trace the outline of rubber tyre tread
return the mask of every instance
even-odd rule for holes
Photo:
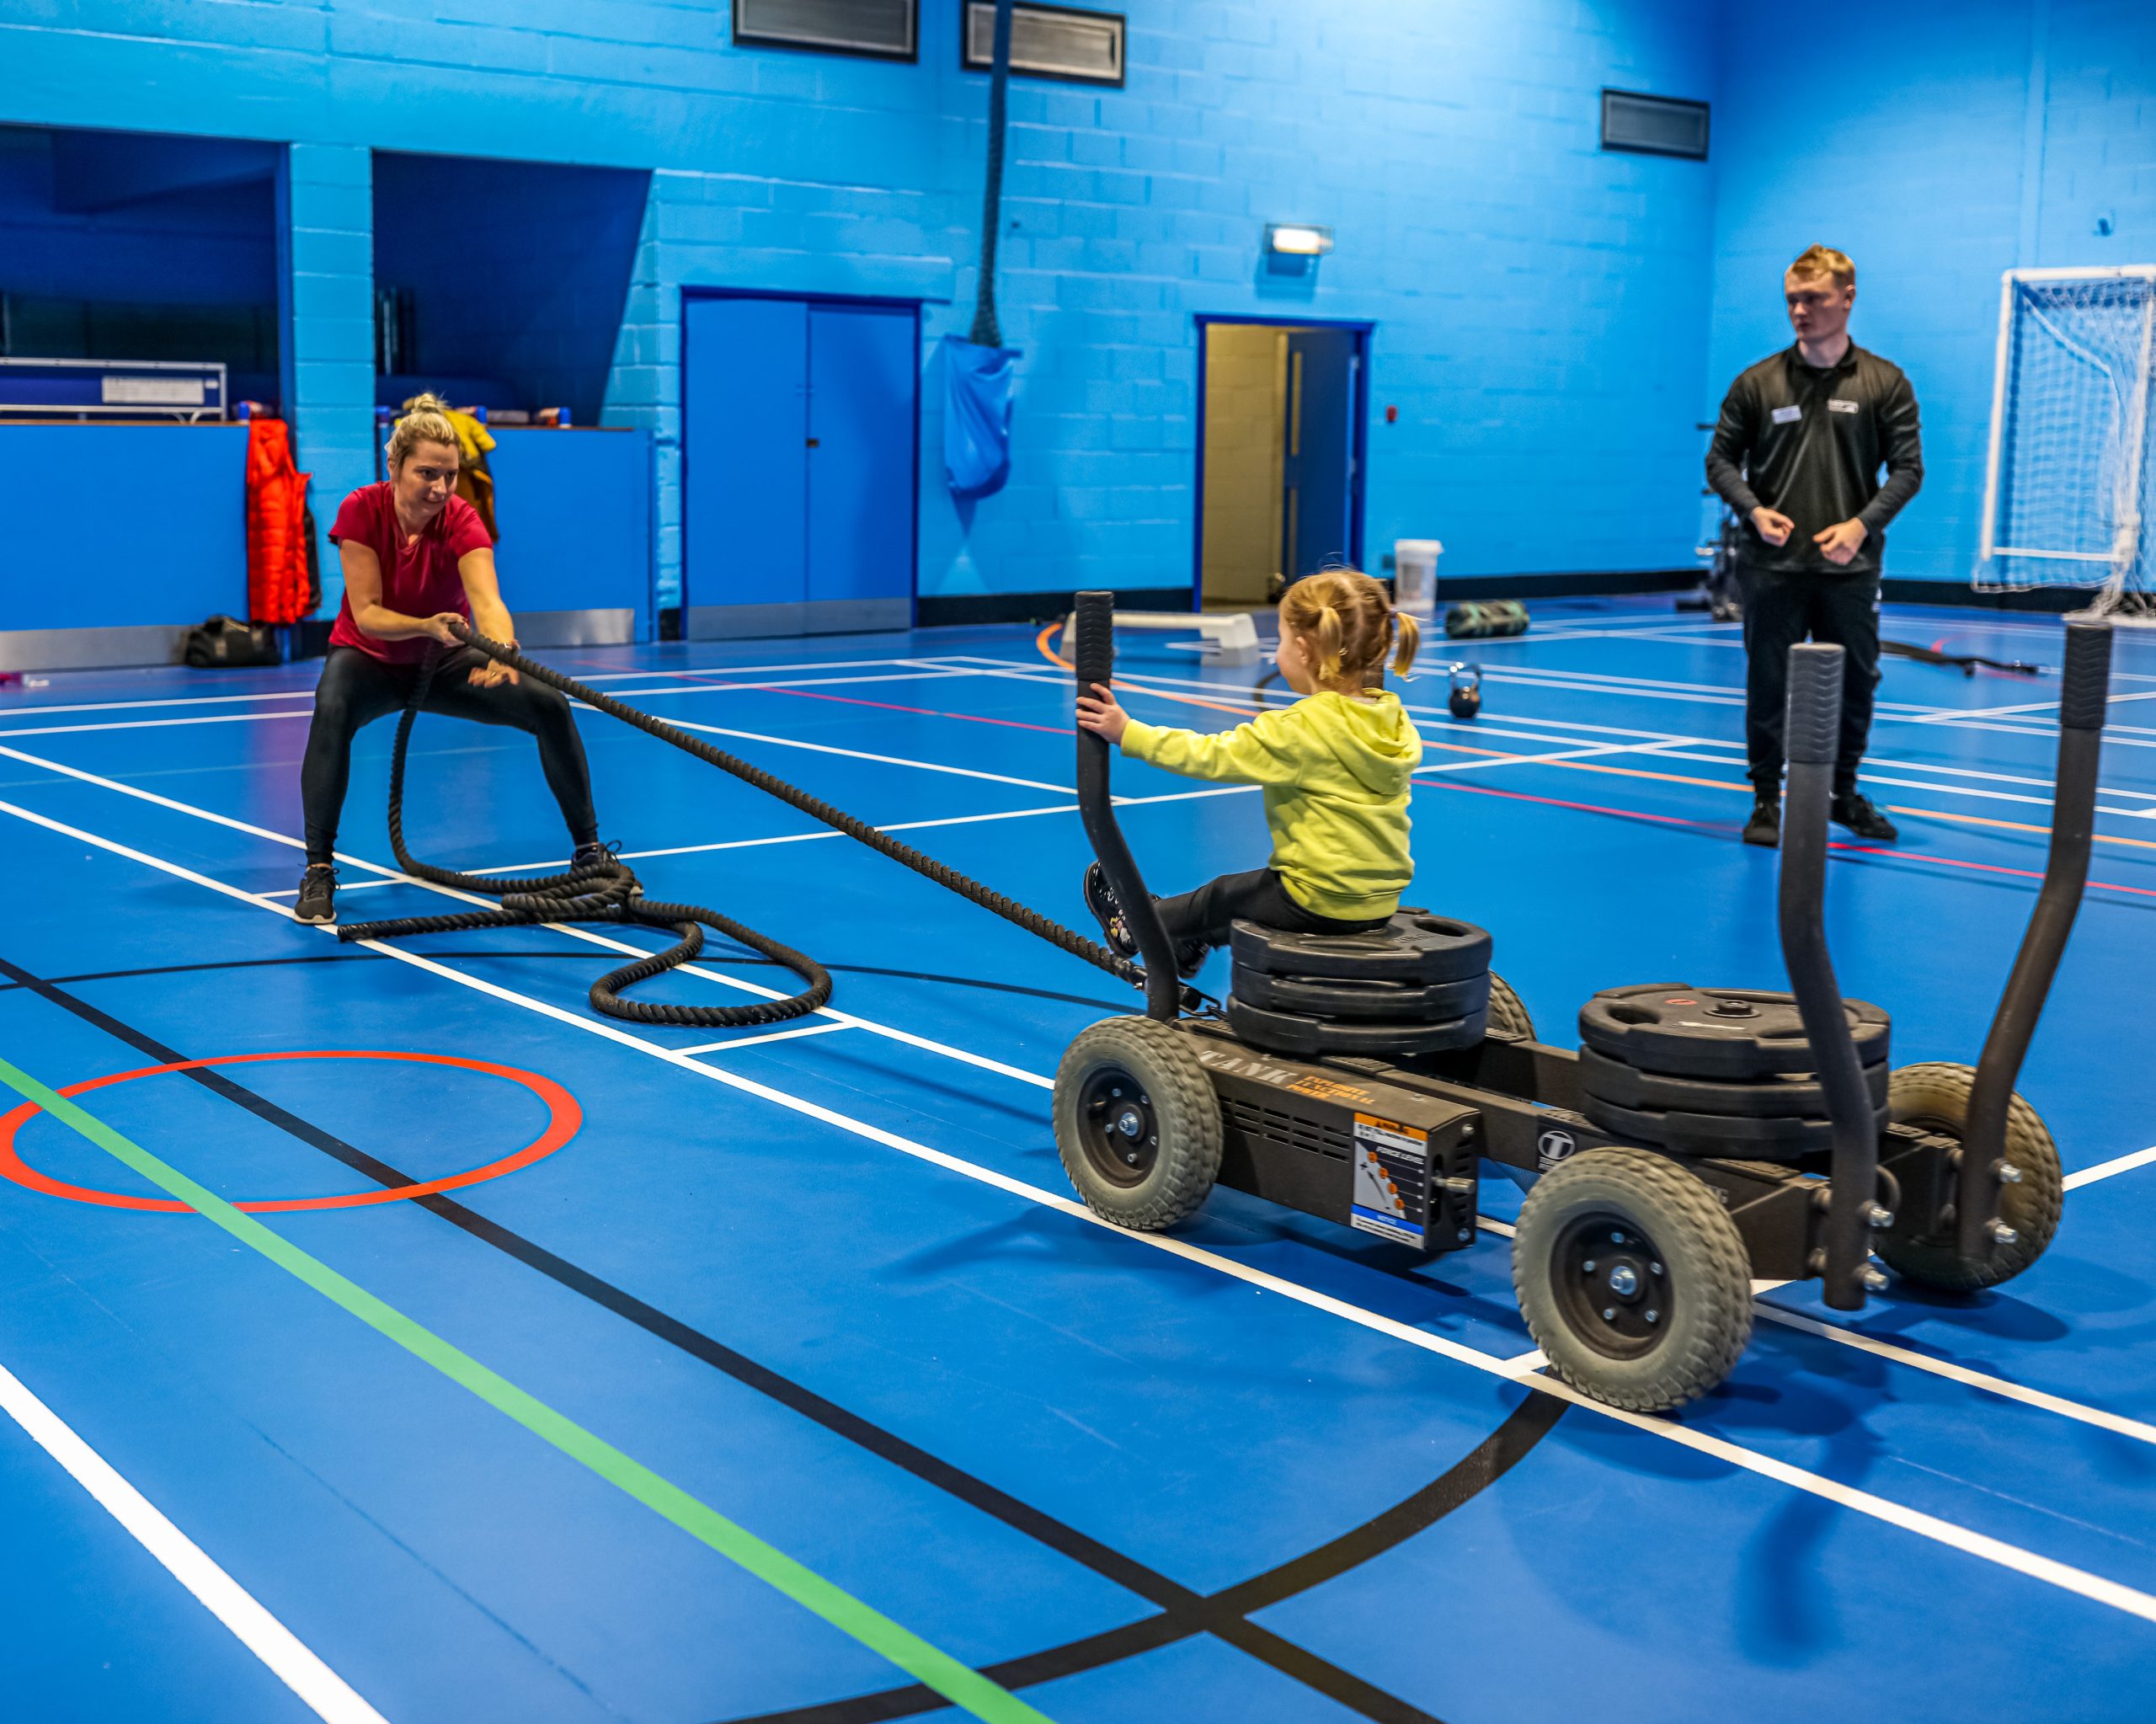
[[[2051,1244],[2062,1216],[2064,1192],[2063,1169],[2055,1142],[2041,1119],[2017,1092],[2009,1097],[2004,1147],[2005,1159],[2022,1170],[2022,1182],[2001,1188],[1999,1214],[2020,1235],[2013,1246],[1997,1247],[1986,1260],[1973,1262],[1948,1243],[1905,1236],[1890,1229],[1875,1248],[1879,1257],[1899,1274],[1921,1286],[1944,1291],[1969,1293],[2003,1284],[2031,1267]],[[1973,1067],[1953,1062],[1924,1062],[1897,1069],[1890,1081],[1890,1107],[1896,1123],[1936,1122],[1960,1139],[1975,1077]]]
[[[1521,1204],[1513,1244],[1514,1287],[1529,1329],[1557,1375],[1593,1400],[1637,1412],[1664,1412],[1712,1390],[1726,1380],[1748,1342],[1753,1324],[1749,1257],[1736,1225],[1705,1183],[1675,1161],[1649,1150],[1619,1147],[1584,1150],[1542,1177]],[[1660,1345],[1635,1359],[1611,1358],[1573,1336],[1551,1287],[1556,1242],[1572,1220],[1595,1213],[1615,1213],[1648,1236],[1670,1270],[1672,1292],[1668,1327]]]
[[[1222,1119],[1217,1092],[1185,1033],[1169,1023],[1141,1016],[1105,1019],[1082,1031],[1065,1052],[1054,1080],[1051,1113],[1058,1152],[1075,1190],[1093,1211],[1119,1227],[1142,1231],[1161,1231],[1185,1220],[1202,1205],[1216,1183],[1222,1156]],[[1102,1065],[1112,1063],[1129,1071],[1151,1096],[1161,1145],[1151,1177],[1136,1187],[1116,1187],[1098,1177],[1080,1140],[1077,1108],[1086,1076]]]
[[[1531,1016],[1518,993],[1494,969],[1488,974],[1490,985],[1486,1032],[1487,1035],[1531,1041],[1537,1039]]]

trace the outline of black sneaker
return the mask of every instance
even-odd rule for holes
[[[1135,961],[1139,956],[1138,947],[1098,862],[1089,864],[1082,886],[1086,903],[1101,926],[1106,944],[1120,957]],[[1211,953],[1211,946],[1194,938],[1177,942],[1174,951],[1178,974],[1186,980],[1196,975]]]
[[[1136,945],[1129,932],[1113,892],[1097,861],[1088,865],[1082,888],[1085,902],[1101,927],[1105,942],[1118,956],[1132,960],[1138,956]]]
[[[615,853],[614,846],[595,840],[576,846],[570,860],[571,871],[612,860]]]
[[[1754,809],[1742,831],[1742,840],[1745,843],[1766,847],[1778,847],[1780,824],[1780,807],[1778,795],[1760,794],[1757,799]]]
[[[1898,840],[1898,829],[1861,793],[1854,791],[1835,795],[1830,807],[1830,819],[1861,838],[1876,841],[1891,843]]]
[[[328,924],[335,921],[334,898],[337,875],[334,866],[324,863],[309,863],[304,871],[294,914],[296,920],[304,924]]]

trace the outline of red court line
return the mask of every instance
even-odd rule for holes
[[[776,688],[769,691],[801,697],[926,716],[936,716],[976,723],[1025,729],[1063,736],[1070,734],[1069,727],[1047,725],[874,701],[861,697],[836,697],[818,691],[792,688]]]
[[[1415,784],[1625,819],[1681,826],[1718,835],[1729,834],[1731,825],[1657,814],[1644,811],[1588,803],[1444,780],[1415,777]],[[1851,854],[1876,856],[1969,871],[2003,874],[2040,882],[2044,877],[2041,872],[1938,855],[1831,841],[1828,850]],[[2156,897],[2156,889],[2089,879],[2088,887],[2127,894]]]
[[[56,1092],[67,1098],[142,1078],[236,1064],[311,1059],[388,1060],[466,1069],[508,1079],[536,1095],[548,1108],[548,1124],[542,1135],[521,1149],[478,1167],[424,1182],[324,1197],[237,1202],[232,1206],[252,1214],[367,1208],[459,1189],[518,1171],[552,1153],[574,1136],[583,1124],[580,1108],[570,1092],[552,1079],[511,1066],[467,1057],[395,1050],[315,1049],[296,1052],[265,1052],[180,1060],[78,1081]],[[24,1162],[14,1142],[19,1129],[42,1111],[35,1102],[25,1102],[0,1118],[0,1177],[45,1194],[100,1207],[157,1213],[189,1214],[190,1206],[176,1199],[151,1198],[74,1185],[41,1172]]]

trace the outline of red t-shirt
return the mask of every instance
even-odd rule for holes
[[[375,552],[383,579],[381,603],[387,609],[420,620],[451,610],[470,617],[470,609],[458,570],[459,558],[471,552],[494,545],[477,511],[462,498],[451,494],[444,509],[416,539],[408,542],[396,516],[392,483],[385,481],[358,488],[344,499],[329,536],[333,544],[350,540]],[[433,643],[428,636],[384,640],[365,632],[356,624],[347,594],[333,628],[329,644],[354,647],[387,664],[415,664],[423,661]]]

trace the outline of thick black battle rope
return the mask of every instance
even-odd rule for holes
[[[538,880],[516,880],[462,875],[414,862],[404,848],[401,825],[401,795],[407,739],[433,667],[430,664],[401,719],[391,771],[391,837],[399,865],[418,878],[503,900],[502,910],[339,927],[339,937],[348,940],[561,921],[632,921],[677,926],[683,945],[613,973],[593,986],[592,1004],[602,1011],[647,1022],[721,1025],[777,1022],[818,1008],[830,993],[830,978],[814,961],[707,909],[642,901],[633,874],[613,859]],[[786,803],[1061,949],[1120,979],[1143,985],[1141,967],[750,763],[639,709],[625,704],[456,622],[453,631],[468,647],[699,759]],[[614,998],[618,990],[693,958],[702,942],[695,923],[702,922],[783,963],[814,985],[791,1000],[746,1007],[699,1008],[643,1006]]]
[[[409,854],[403,828],[403,800],[410,731],[445,655],[430,654],[407,702],[396,734],[390,777],[388,826],[392,846],[400,867],[416,878],[501,901],[499,910],[339,925],[337,936],[345,942],[547,923],[603,921],[670,928],[680,937],[675,946],[613,970],[593,984],[588,997],[603,1014],[640,1023],[705,1027],[726,1027],[777,1023],[816,1011],[828,1002],[832,979],[815,960],[706,907],[646,900],[633,872],[611,855],[555,875],[521,878],[471,875],[422,862]],[[622,990],[694,959],[702,951],[704,926],[784,965],[809,985],[794,996],[738,1006],[683,1006],[623,1000]]]

